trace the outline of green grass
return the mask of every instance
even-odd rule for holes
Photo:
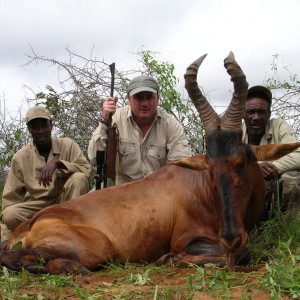
[[[275,258],[273,259],[280,257],[282,254],[282,248],[288,249],[297,255],[299,255],[300,247],[300,208],[297,207],[293,210],[289,211],[284,214],[280,212],[275,213],[274,217],[271,219],[262,223],[260,227],[252,233],[249,237],[249,241],[248,246],[250,250],[252,256],[256,262],[261,261],[262,257]]]
[[[189,270],[190,274],[182,275],[175,267],[163,267],[159,277],[156,272],[152,273],[147,266],[132,265],[133,273],[125,270],[116,277],[111,275],[109,270],[102,270],[84,278],[80,276],[59,276],[49,275],[45,276],[31,275],[24,271],[19,274],[10,273],[6,268],[2,268],[2,275],[0,279],[0,291],[2,299],[126,299],[193,299],[202,293],[209,295],[214,299],[231,299],[232,295],[238,295],[238,299],[259,299],[259,294],[263,291],[273,299],[282,299],[285,295],[295,299],[300,297],[300,279],[299,260],[294,265],[289,262],[276,261],[267,262],[264,272],[259,271],[245,272],[236,272],[228,273],[225,269],[221,269],[214,266],[199,267],[191,266]],[[174,280],[168,281],[170,272]],[[163,272],[167,272],[164,279]]]
[[[286,297],[300,299],[300,268],[299,260],[295,260],[294,265],[291,261],[283,260],[274,260],[267,263],[264,271],[234,272],[229,273],[223,268],[219,268],[213,265],[208,265],[204,267],[192,266],[182,273],[179,269],[172,267],[158,267],[151,265],[140,265],[130,264],[130,269],[118,267],[118,274],[112,272],[108,269],[96,272],[89,276],[33,275],[24,271],[18,274],[11,273],[4,267],[0,277],[0,291],[2,299],[124,299],[201,299],[205,293],[213,299],[234,299],[259,299],[262,291],[272,299],[282,299]]]

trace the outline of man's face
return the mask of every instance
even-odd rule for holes
[[[140,92],[130,97],[130,95],[128,98],[132,113],[135,119],[141,119],[145,120],[153,118],[154,115],[156,111],[159,99],[159,97],[157,94],[150,92]]]
[[[49,120],[41,118],[36,118],[38,119],[34,119],[28,123],[28,129],[32,136],[33,140],[34,143],[38,146],[47,146],[51,143],[51,139],[52,125],[51,125]]]
[[[245,108],[244,119],[247,129],[247,131],[248,135],[252,136],[261,137],[265,132],[265,128],[270,117],[271,113],[266,100],[259,98],[256,97],[246,100],[245,104]]]

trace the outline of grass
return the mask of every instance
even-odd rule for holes
[[[300,208],[298,207],[294,209],[285,213],[276,212],[272,219],[269,220],[262,223],[260,227],[252,233],[249,237],[249,248],[251,252],[251,256],[259,262],[263,257],[274,258],[274,259],[280,257],[282,254],[282,248],[290,251],[298,255],[300,249],[299,244],[300,246]]]
[[[203,295],[208,295],[213,299],[261,299],[261,293],[267,295],[267,299],[282,299],[288,296],[295,299],[300,297],[300,264],[298,259],[293,260],[281,259],[268,262],[258,270],[247,272],[235,272],[229,273],[223,268],[219,268],[213,265],[208,265],[204,267],[192,266],[187,269],[178,269],[174,267],[158,267],[151,265],[140,265],[130,264],[130,269],[117,266],[118,272],[104,269],[87,276],[33,275],[24,271],[18,274],[12,273],[3,266],[0,281],[0,292],[3,299],[112,299],[197,299]]]
[[[213,299],[282,299],[286,297],[298,299],[300,297],[299,260],[294,266],[286,261],[273,261],[266,264],[264,271],[240,272],[229,273],[224,269],[211,265],[203,267],[193,266],[183,271],[172,267],[161,267],[158,271],[155,266],[148,265],[144,266],[130,264],[130,271],[119,266],[118,275],[112,275],[111,271],[107,269],[94,273],[90,276],[85,277],[81,276],[31,275],[24,271],[19,274],[10,273],[6,268],[2,268],[2,275],[0,279],[0,292],[3,299],[112,299],[201,299],[204,295],[209,296]]]
[[[121,264],[116,263],[105,265],[101,270],[86,276],[63,275],[34,275],[24,271],[17,274],[10,271],[4,267],[0,269],[0,291],[1,299],[86,299],[90,300],[95,299],[201,299],[205,297],[211,297],[207,299],[300,299],[300,209],[296,209],[285,214],[278,213],[270,220],[266,222],[250,236],[249,249],[253,258],[251,268],[237,268],[236,272],[229,272],[225,269],[210,264],[203,267],[193,265],[185,269],[174,266],[163,266],[159,267],[153,264],[143,265],[129,263]],[[261,261],[268,258],[265,262]]]

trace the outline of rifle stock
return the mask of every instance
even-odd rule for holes
[[[107,164],[106,169],[107,177],[111,179],[113,181],[115,181],[115,173],[116,153],[116,126],[111,126],[109,129],[109,134],[108,132],[109,138],[107,147]]]
[[[101,189],[101,184],[103,180],[103,174],[104,160],[105,152],[103,151],[98,151],[100,150],[96,151],[96,165],[97,170],[96,171],[96,175],[94,176],[95,180],[95,186],[96,190]]]

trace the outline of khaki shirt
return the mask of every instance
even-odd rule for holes
[[[21,149],[13,156],[10,169],[8,175],[4,188],[2,199],[2,210],[11,205],[24,201],[25,194],[28,192],[33,199],[57,198],[61,191],[58,187],[59,178],[69,177],[68,175],[76,172],[80,172],[86,175],[91,183],[92,177],[92,170],[88,162],[78,144],[69,138],[58,138],[52,137],[52,144],[48,159],[49,162],[54,159],[58,159],[65,165],[66,169],[56,169],[53,175],[51,184],[45,187],[41,184],[40,186],[38,182],[42,169],[46,164],[45,158],[40,155],[33,142],[31,142]]]
[[[118,137],[116,172],[116,184],[133,181],[147,176],[160,168],[170,162],[185,158],[191,156],[191,151],[181,125],[177,120],[160,107],[158,107],[153,123],[144,138],[138,126],[132,118],[131,110],[129,106],[125,106],[117,109],[112,119],[112,124],[116,124]],[[99,125],[92,135],[88,149],[88,156],[93,166],[96,165],[96,150],[102,151],[106,148],[107,132],[106,134],[107,126],[99,122]]]
[[[288,123],[283,120],[279,119],[275,119],[273,118],[268,121],[266,128],[265,133],[261,139],[260,145],[271,144],[278,144],[291,143],[296,142],[295,136],[293,134],[292,127]],[[279,170],[280,175],[284,172],[293,170],[300,169],[300,147],[298,149],[291,153],[279,159],[272,162]],[[242,126],[243,132],[243,142],[248,143],[248,137],[246,133],[246,127],[244,122]]]

